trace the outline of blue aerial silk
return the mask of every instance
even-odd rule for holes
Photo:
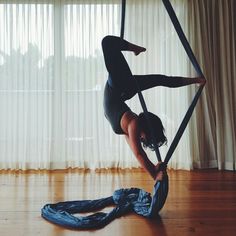
[[[120,189],[115,191],[112,196],[95,200],[86,200],[61,202],[54,204],[46,204],[41,211],[42,217],[51,222],[66,227],[76,229],[94,229],[103,227],[115,219],[129,212],[133,212],[139,215],[150,218],[156,217],[164,205],[168,192],[168,176],[166,175],[162,181],[157,181],[154,186],[153,195],[141,189],[136,188],[124,189]],[[162,0],[167,11],[180,39],[198,75],[204,77],[200,67],[183,32],[183,31],[169,0]],[[165,169],[187,125],[203,89],[204,85],[199,87],[199,88],[183,120],[171,145],[168,151],[162,166]],[[122,0],[122,11],[121,34],[122,39],[124,35],[124,33],[125,0]],[[141,92],[140,90],[138,94],[143,110],[147,115],[147,108]],[[108,206],[115,206],[109,213],[99,212],[98,211]],[[86,212],[97,212],[88,216],[76,216],[75,214]],[[159,150],[154,141],[155,150],[158,161],[161,161]]]
[[[54,204],[47,204],[41,209],[42,217],[51,222],[67,228],[78,229],[91,229],[100,228],[105,226],[113,220],[130,212],[134,212],[139,215],[146,217],[152,218],[158,216],[158,212],[160,211],[164,204],[167,196],[168,190],[168,176],[166,176],[162,182],[157,181],[154,187],[154,193],[151,198],[151,194],[141,189],[136,188],[124,189],[120,189],[115,191],[112,196],[95,200],[89,200],[73,201],[61,202]],[[106,213],[98,211],[108,206],[114,206],[114,207],[110,212]],[[77,216],[74,214],[82,213],[86,213],[86,212],[98,212],[95,213],[88,216]]]

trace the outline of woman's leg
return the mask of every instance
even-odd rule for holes
[[[128,50],[128,42],[118,37],[114,36],[106,36],[102,41],[102,45],[105,63],[107,70],[109,73],[110,78],[115,87],[121,87],[125,86],[125,82],[126,80],[131,78],[132,74],[127,62],[121,52],[123,50]]]
[[[132,75],[131,71],[121,51],[133,51],[137,55],[141,52],[145,51],[146,49],[137,45],[131,43],[119,37],[113,36],[106,36],[102,41],[102,45],[104,56],[105,63],[114,87],[118,88],[122,91],[125,91],[124,98],[128,99],[134,96],[137,92],[135,78],[138,84],[141,91],[158,86],[163,86],[173,88],[185,86],[191,84],[197,83],[204,84],[206,79],[202,78],[187,78],[176,76],[168,76],[159,74],[139,75]]]
[[[177,76],[169,76],[158,74],[149,74],[147,75],[133,75],[132,78],[133,79],[132,84],[132,86],[130,82],[130,87],[128,91],[124,96],[125,101],[126,100],[131,98],[138,92],[137,88],[137,84],[141,91],[149,89],[158,86],[162,86],[171,88],[175,88],[185,86],[192,84],[197,84],[195,83],[203,84],[206,82],[205,78],[198,77],[194,78],[188,78]]]
[[[127,41],[119,37],[113,36],[106,36],[102,41],[102,45],[105,63],[105,64],[110,76],[110,78],[115,87],[124,88],[128,89],[127,88],[127,83],[130,81],[126,81],[132,78],[132,74],[127,62],[124,57],[121,51],[132,51],[137,55],[142,52],[146,50],[145,48],[138,46]]]
[[[205,79],[200,77],[192,78],[188,78],[177,76],[169,76],[158,74],[150,74],[148,75],[133,75],[133,79],[135,79],[136,80],[141,91],[158,86],[162,86],[172,88],[174,88],[186,86],[192,84],[197,84],[195,83],[203,84],[205,83]]]

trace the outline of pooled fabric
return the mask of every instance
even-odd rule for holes
[[[133,212],[139,215],[146,217],[152,218],[159,215],[158,214],[165,202],[168,192],[168,176],[166,176],[162,182],[157,181],[154,187],[153,197],[150,193],[138,188],[120,189],[115,191],[112,196],[105,198],[98,199],[94,200],[89,200],[71,201],[61,202],[54,204],[47,204],[43,207],[41,211],[42,217],[49,221],[53,223],[67,228],[78,229],[94,229],[103,227],[115,219],[120,217],[130,212]],[[77,216],[74,214],[82,213],[95,212],[109,206],[115,206],[111,211],[107,213],[103,212],[99,212],[86,216]]]

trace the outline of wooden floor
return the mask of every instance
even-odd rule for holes
[[[213,170],[197,171],[168,171],[170,188],[166,204],[160,212],[160,220],[149,220],[134,214],[130,214],[115,220],[107,226],[99,230],[91,231],[75,231],[59,227],[48,222],[41,218],[40,211],[42,206],[47,203],[70,200],[93,199],[109,196],[117,189],[135,187],[142,188],[151,193],[154,183],[142,170],[110,171],[101,171],[99,172],[89,171],[69,170],[71,171],[41,172],[12,172],[4,171],[0,172],[0,236],[49,236],[94,235],[98,236],[102,235],[113,236],[146,236],[171,235],[176,236],[193,235],[206,236],[211,235],[218,236],[222,235],[227,236],[236,235],[236,172],[222,172]]]

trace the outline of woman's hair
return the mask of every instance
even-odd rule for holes
[[[147,115],[148,115],[155,140],[158,146],[159,147],[167,143],[167,139],[164,133],[164,128],[162,122],[160,118],[154,114],[150,112],[149,111]],[[152,150],[154,150],[154,146],[152,140],[152,136],[150,132],[147,120],[145,115],[143,111],[142,113],[139,114],[139,121],[142,129],[146,135],[146,138],[144,139],[141,138],[140,140],[144,147],[147,148],[147,147],[151,149]]]

